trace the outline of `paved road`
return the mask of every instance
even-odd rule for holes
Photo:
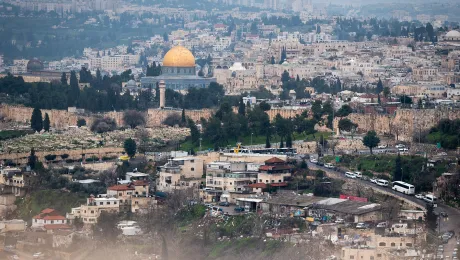
[[[441,234],[448,231],[454,231],[460,241],[460,210],[455,208],[450,207],[441,203],[438,203],[438,207],[435,210],[439,217],[439,212],[445,212],[449,217],[445,218],[440,217],[438,223],[438,232]],[[370,186],[374,189],[383,191],[391,194],[395,197],[401,199],[403,198],[417,204],[421,207],[425,207],[426,203],[423,201],[418,199],[413,196],[406,195],[392,190],[391,188],[385,188],[377,185],[368,181],[360,179],[355,179],[353,180],[367,186]],[[308,162],[309,169],[320,169],[339,178],[345,179],[346,178],[343,173],[333,170]],[[449,240],[448,244],[444,245],[444,257],[447,256],[452,257],[452,253],[458,245],[455,237]]]

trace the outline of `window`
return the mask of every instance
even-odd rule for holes
[[[114,205],[118,204],[116,203],[118,202],[114,201]]]
[[[385,245],[386,247],[386,243],[384,242],[380,242],[379,245],[380,246],[384,247]]]
[[[194,168],[192,166],[191,171],[194,171]]]
[[[122,193],[119,193],[119,196],[122,196]]]
[[[382,257],[382,254],[377,254],[377,257],[380,258]]]
[[[108,202],[107,201],[107,205],[110,205],[112,203]]]
[[[55,221],[51,220],[51,224],[54,224],[54,222]]]
[[[352,255],[350,255],[350,259],[354,259],[354,256]]]
[[[94,211],[92,209],[91,214],[94,214]]]
[[[412,247],[412,243],[406,243],[406,247]]]
[[[391,247],[395,247],[397,245],[395,243],[391,243]]]
[[[120,203],[123,203],[123,200],[120,200]]]
[[[100,202],[99,205],[103,205],[103,202]]]
[[[136,206],[138,203],[138,201],[135,201]]]
[[[374,260],[374,256],[370,256],[370,260]]]

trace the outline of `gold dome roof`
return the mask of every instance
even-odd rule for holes
[[[192,53],[187,49],[181,46],[175,46],[167,52],[165,56],[164,55],[163,66],[170,67],[195,67],[195,59]]]

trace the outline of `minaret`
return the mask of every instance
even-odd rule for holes
[[[160,109],[163,109],[165,106],[165,83],[162,79],[159,83],[160,99]]]

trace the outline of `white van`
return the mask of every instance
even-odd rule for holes
[[[345,176],[349,178],[356,179],[356,175],[354,173],[350,172],[346,172],[345,175]]]
[[[423,200],[429,203],[433,204],[434,207],[437,207],[437,199],[434,195],[430,194],[428,194],[424,196]]]
[[[357,178],[362,178],[362,173],[358,171],[354,173]]]
[[[378,179],[376,183],[378,185],[383,187],[387,187],[389,184],[390,183],[386,180],[380,179]]]

